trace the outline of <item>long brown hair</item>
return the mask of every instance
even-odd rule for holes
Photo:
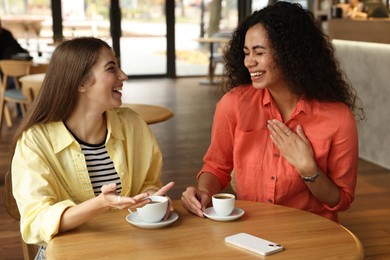
[[[11,151],[13,152],[15,148],[17,140],[20,138],[24,131],[37,124],[41,124],[46,123],[66,120],[72,113],[76,105],[78,98],[78,88],[84,81],[88,79],[91,74],[91,69],[98,59],[101,49],[106,48],[111,49],[107,43],[99,39],[91,37],[82,37],[62,42],[55,50],[52,56],[43,82],[39,93],[30,108],[28,114],[24,117],[15,133]]]

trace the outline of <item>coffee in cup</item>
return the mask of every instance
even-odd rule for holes
[[[222,216],[229,216],[232,212],[234,210],[235,204],[235,197],[233,194],[223,193],[217,193],[219,194],[214,194],[212,197],[212,201],[213,207],[217,215]]]
[[[149,196],[146,198],[151,200],[151,202],[141,208],[137,208],[137,211],[142,220],[146,222],[153,223],[161,221],[165,215],[167,211],[168,205],[168,198],[164,196],[157,196],[151,195],[153,196]]]

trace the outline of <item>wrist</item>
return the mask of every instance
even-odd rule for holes
[[[319,169],[312,175],[310,176],[303,176],[301,175],[302,178],[305,183],[311,183],[315,182],[318,177],[319,177],[321,173]]]
[[[110,204],[108,204],[103,193],[101,193],[96,197],[95,198],[97,201],[97,205],[99,206],[96,206],[104,212],[108,210],[112,207]]]
[[[310,163],[304,167],[302,167],[299,169],[298,170],[299,173],[302,178],[307,177],[313,176],[319,169],[316,163],[313,161],[314,162]]]

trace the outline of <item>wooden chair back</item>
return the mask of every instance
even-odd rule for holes
[[[3,74],[2,82],[0,86],[0,128],[1,130],[3,120],[3,116],[5,117],[7,126],[10,128],[12,127],[12,123],[11,114],[8,105],[10,103],[20,104],[21,111],[24,117],[26,111],[26,98],[22,95],[21,90],[19,79],[22,76],[29,75],[31,66],[33,64],[32,61],[18,60],[0,60],[0,69]],[[14,78],[16,89],[8,89],[8,83],[10,76]]]
[[[0,61],[0,68],[3,74],[2,90],[3,89],[4,91],[7,87],[8,79],[10,77],[14,77],[15,79],[15,84],[17,88],[20,88],[20,84],[18,80],[17,79],[22,76],[30,74],[30,69],[33,63],[32,61],[18,60],[4,60]]]
[[[12,193],[12,182],[11,173],[12,172],[8,171],[5,176],[5,207],[8,214],[13,218],[19,221],[20,221],[20,214],[15,200]],[[21,239],[22,248],[23,252],[24,260],[33,260],[37,254],[38,248],[36,245],[27,244]]]
[[[30,70],[30,74],[35,74],[46,73],[48,66],[48,64],[41,64],[43,63],[35,64],[35,63],[31,65]]]
[[[27,82],[22,82],[22,92],[25,97],[27,101],[27,111],[31,104],[35,99],[37,96],[41,86],[36,84],[30,84]]]

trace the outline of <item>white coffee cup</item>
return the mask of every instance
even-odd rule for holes
[[[222,216],[229,216],[232,212],[234,210],[235,204],[235,197],[233,194],[225,193],[217,193],[219,194],[214,194],[212,197],[212,201],[213,207],[217,215]]]
[[[167,211],[168,205],[168,198],[164,196],[153,196],[153,195],[146,198],[151,200],[151,202],[141,208],[137,208],[137,211],[142,220],[146,222],[153,223],[161,221],[165,215]]]

